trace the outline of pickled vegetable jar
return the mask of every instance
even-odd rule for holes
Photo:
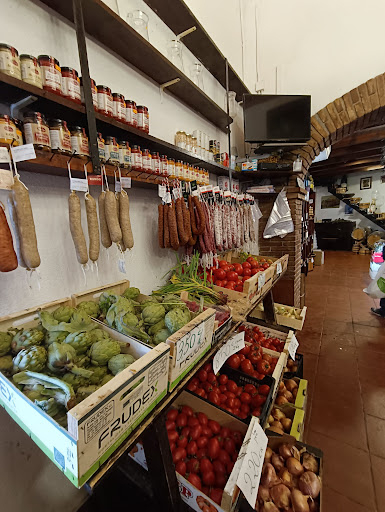
[[[77,126],[71,128],[71,140],[72,150],[77,156],[81,158],[85,158],[89,157],[89,145],[87,136],[84,128]]]
[[[48,151],[51,149],[50,136],[49,128],[45,118],[41,113],[37,112],[28,112],[24,114],[24,131],[26,144],[32,144],[38,149],[42,149]]]
[[[69,130],[65,121],[58,119],[53,119],[49,121],[49,130],[51,143],[51,147],[52,151],[65,154],[72,154],[71,135]]]
[[[71,68],[67,67],[63,67],[61,70],[62,78],[62,95],[75,102],[80,104],[81,102],[80,79],[79,79],[77,71]]]

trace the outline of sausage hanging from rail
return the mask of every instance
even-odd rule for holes
[[[4,205],[0,204],[0,272],[9,272],[14,270],[17,268],[18,264],[17,256],[14,249],[12,236],[6,217],[3,206]]]

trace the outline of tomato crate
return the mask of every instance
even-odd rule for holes
[[[275,307],[277,324],[288,327],[295,330],[302,330],[306,315],[307,307],[305,306],[301,309],[275,303]],[[264,320],[265,318],[263,303],[259,303],[252,311],[249,315],[251,319],[255,318]],[[285,315],[285,311],[289,312],[292,311],[295,317]]]
[[[304,428],[305,418],[305,410],[299,409],[288,403],[281,406],[274,405],[273,409],[277,409],[285,414],[286,418],[290,418],[292,422],[290,432],[286,432],[292,436],[298,441],[302,440]],[[266,434],[274,436],[274,435],[279,436],[282,434],[270,430],[269,420],[267,418],[266,425]],[[274,414],[272,410],[270,414]]]
[[[258,320],[248,319],[248,321],[241,324],[241,325],[253,330],[257,327],[260,332],[264,335],[267,341],[271,338],[276,338],[280,340],[284,345],[282,352],[288,355],[288,347],[292,338],[294,331],[290,330],[287,332],[282,331],[275,328],[271,325],[267,326],[259,323]],[[280,352],[272,348],[269,349],[279,353]]]
[[[297,367],[296,371],[291,371],[288,367],[289,360],[290,361],[292,361],[290,356],[288,359],[284,372],[283,378],[288,379],[290,379],[294,377],[297,377],[301,379],[303,378],[303,372],[304,356],[301,354],[297,352],[295,358],[294,365],[295,363]]]
[[[167,394],[169,357],[170,348],[165,342],[152,349],[134,339],[128,341],[127,337],[94,320],[96,326],[106,331],[111,338],[127,345],[126,351],[136,359],[130,366],[122,371],[79,403],[67,411],[67,428],[63,427],[47,414],[18,389],[11,380],[0,374],[0,382],[1,390],[0,403],[8,413],[77,488],[82,487],[86,482],[126,439],[129,435]],[[51,312],[59,306],[69,306],[73,303],[69,297],[10,315],[0,319],[0,331],[6,331],[10,328],[29,328],[38,326],[38,314],[39,310]]]

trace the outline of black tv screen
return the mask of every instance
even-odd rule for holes
[[[245,141],[262,143],[273,142],[305,142],[310,139],[310,116],[311,96],[307,95],[257,95],[245,94],[243,101]]]

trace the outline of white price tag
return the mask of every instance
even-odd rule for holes
[[[8,150],[6,147],[0,147],[0,163],[8,163],[10,162],[10,158]]]
[[[282,264],[279,260],[276,265],[277,274],[280,275],[282,272]]]
[[[258,292],[265,284],[266,277],[264,272],[261,272],[258,276]]]
[[[119,258],[118,263],[118,267],[120,272],[126,274],[126,266],[125,259],[123,258]]]
[[[237,480],[237,485],[241,490],[251,507],[254,509],[256,502],[257,496],[264,460],[268,439],[261,427],[258,421],[255,420],[251,430],[250,438],[246,441],[247,443],[246,451]]]
[[[121,182],[117,181],[115,183],[115,192],[121,192],[122,187],[121,186]]]
[[[76,178],[71,177],[70,180],[70,190],[73,191],[87,192],[88,190],[88,182],[86,179]]]
[[[175,200],[176,200],[180,198],[180,193],[179,189],[175,188],[173,188],[173,196]]]
[[[231,337],[219,350],[218,350],[213,359],[213,370],[216,375],[220,369],[226,361],[230,356],[236,353],[245,347],[245,343],[244,339],[245,333],[241,332]]]
[[[169,204],[173,201],[171,201],[171,196],[170,192],[166,192],[166,193],[163,197],[162,199],[164,203]]]
[[[191,365],[192,359],[201,347],[205,340],[205,323],[201,322],[199,325],[190,331],[176,343],[176,350],[175,365],[178,370],[182,368],[188,368],[189,364]]]
[[[9,170],[4,169],[0,169],[0,189],[10,190],[12,186],[14,181],[12,172]]]
[[[159,185],[158,188],[158,196],[162,198],[165,196],[167,190],[165,185]]]
[[[299,343],[294,334],[293,334],[290,342],[288,346],[288,351],[292,359],[295,360],[296,352],[299,345]]]
[[[25,144],[27,145],[23,145],[15,147],[11,147],[11,151],[14,162],[17,162],[24,161],[32,159],[36,159],[36,155],[35,150],[33,144]]]
[[[122,188],[131,188],[132,186],[132,181],[131,177],[121,177],[120,181]]]

